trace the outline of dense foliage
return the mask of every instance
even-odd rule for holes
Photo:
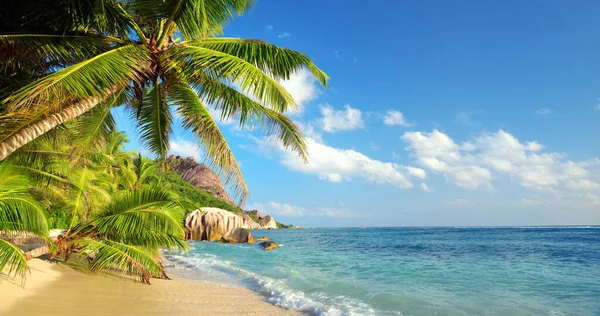
[[[180,198],[189,200],[194,208],[205,207],[215,207],[227,210],[236,213],[242,213],[243,211],[239,208],[224,201],[216,197],[204,190],[200,189],[185,181],[174,171],[170,170],[165,172],[161,172],[157,174],[158,177],[162,186],[177,194]]]

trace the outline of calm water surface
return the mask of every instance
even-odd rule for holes
[[[188,254],[166,256],[183,268],[175,272],[188,278],[229,285],[248,287],[263,293],[271,303],[320,315],[583,315],[600,315],[600,227],[582,227],[458,228],[327,228],[295,230],[254,231],[255,236],[268,236],[284,247],[270,252],[263,251],[256,245],[235,245],[201,242],[190,242],[192,249]]]

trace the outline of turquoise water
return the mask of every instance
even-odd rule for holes
[[[600,315],[600,227],[560,228],[521,228],[328,228],[292,230],[254,231],[255,236],[268,236],[284,247],[267,253],[255,245],[237,245],[201,242],[191,242],[192,251],[186,254],[166,256],[184,270],[177,270],[188,278],[229,285],[247,287],[260,292],[272,303],[316,315],[591,315]]]

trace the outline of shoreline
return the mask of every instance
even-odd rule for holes
[[[171,280],[151,279],[152,285],[147,285],[127,279],[87,273],[75,270],[67,265],[52,263],[38,259],[33,259],[29,262],[31,271],[24,288],[6,279],[0,280],[0,315],[83,315],[245,315],[303,315],[299,312],[276,306],[266,301],[262,295],[249,289],[226,286],[176,278]]]

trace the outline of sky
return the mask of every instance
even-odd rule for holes
[[[589,225],[600,224],[600,62],[600,1],[469,1],[373,1],[259,0],[253,9],[227,26],[224,36],[260,39],[305,53],[331,77],[328,89],[324,89],[303,69],[283,84],[299,105],[299,110],[288,115],[305,130],[309,152],[308,164],[274,143],[226,121],[219,122],[239,162],[251,193],[244,209],[258,209],[263,214],[271,214],[280,222],[316,227],[349,226],[496,226],[523,225]],[[171,139],[171,153],[203,159],[202,152],[191,134],[177,126]],[[138,141],[133,124],[124,114],[117,112],[118,125],[131,136],[130,149],[145,151]]]

